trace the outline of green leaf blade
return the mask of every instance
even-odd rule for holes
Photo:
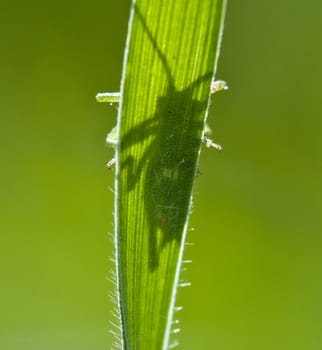
[[[119,142],[116,149],[117,160],[115,221],[116,233],[118,286],[123,334],[123,349],[168,349],[175,296],[178,280],[196,170],[209,99],[210,87],[218,54],[225,0],[206,0],[189,2],[181,0],[157,1],[140,0],[132,7],[132,16],[122,83],[120,108],[118,122]]]

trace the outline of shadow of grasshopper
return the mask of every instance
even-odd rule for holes
[[[139,9],[135,6],[136,14],[157,56],[162,63],[167,79],[167,86],[166,93],[162,96],[157,97],[155,113],[147,120],[131,128],[128,132],[121,136],[119,147],[121,153],[130,149],[133,145],[149,141],[148,145],[138,160],[132,153],[120,162],[120,171],[123,177],[122,184],[125,185],[122,191],[132,192],[139,183],[144,195],[145,212],[149,229],[149,266],[152,271],[158,266],[161,253],[166,245],[173,243],[181,243],[182,236],[190,205],[191,192],[196,171],[196,161],[198,157],[201,141],[205,142],[207,147],[222,148],[207,137],[204,128],[204,117],[207,106],[208,99],[201,101],[193,98],[194,91],[201,83],[211,83],[213,73],[209,72],[197,79],[188,86],[182,90],[178,90],[168,62],[148,27]],[[98,102],[118,103],[119,93],[101,93],[97,95]],[[225,81],[217,81],[211,84],[211,93],[227,88]],[[108,142],[116,145],[118,141],[115,137],[118,131],[114,128],[107,138]],[[115,163],[115,158],[108,163],[109,168]]]

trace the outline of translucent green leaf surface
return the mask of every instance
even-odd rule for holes
[[[180,268],[191,203],[192,192],[210,95],[210,89],[218,56],[225,4],[225,0],[209,0],[195,1],[177,0],[157,1],[139,0],[132,5],[130,23],[124,62],[118,123],[118,143],[116,148],[115,233],[117,268],[117,283],[121,320],[121,340],[123,349],[155,350],[168,348],[170,344],[176,290],[178,286]]]

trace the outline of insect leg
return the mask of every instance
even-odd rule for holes
[[[226,82],[222,80],[215,80],[217,81],[213,81],[211,85],[211,93],[214,94],[216,92],[224,90],[228,90],[228,86]]]
[[[210,139],[205,136],[204,137],[203,135],[202,140],[205,144],[207,148],[213,147],[214,148],[220,151],[222,150],[222,146],[214,142]]]
[[[102,93],[97,93],[96,98],[97,101],[101,103],[108,103],[112,104],[115,103],[119,103],[120,97],[120,93],[118,92],[106,92]]]
[[[111,169],[114,165],[116,162],[116,160],[114,156],[110,161],[108,161],[107,165],[106,165],[108,169]]]

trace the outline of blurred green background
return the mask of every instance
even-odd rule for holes
[[[264,2],[247,0],[229,3],[221,57],[217,77],[229,81],[230,91],[216,95],[208,118],[217,142],[223,144],[224,152],[203,150],[191,224],[195,231],[189,233],[188,240],[195,244],[186,248],[185,257],[194,260],[184,276],[193,286],[179,291],[178,303],[185,307],[179,316],[182,330],[180,335],[181,349],[219,349],[223,350],[294,349],[317,350],[322,348],[322,180],[322,106],[320,93],[322,51],[321,28],[322,3],[314,0],[305,5],[302,1]],[[114,153],[104,145],[104,137],[116,121],[116,110],[96,103],[94,98],[97,91],[117,91],[119,86],[130,1],[65,1],[47,2],[18,0],[14,2],[2,1],[0,7],[0,147],[0,350],[63,350],[108,349],[113,338],[108,334],[111,305],[107,295],[112,286],[106,279],[111,269],[112,245],[107,232],[112,232],[113,176],[104,166]]]

